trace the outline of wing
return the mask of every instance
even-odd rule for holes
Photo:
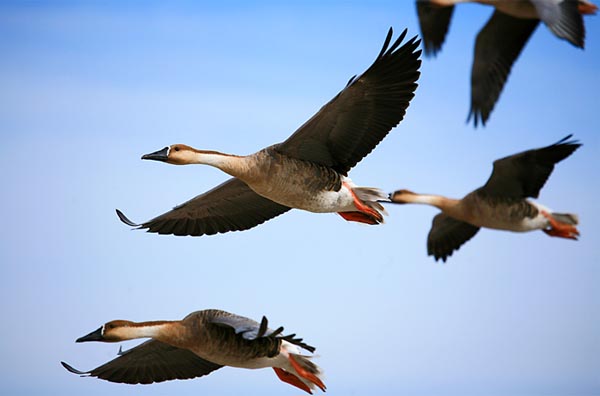
[[[359,77],[353,77],[344,89],[285,141],[278,146],[278,150],[288,156],[309,161],[328,166],[340,173],[345,174],[364,157],[371,152],[387,133],[401,121],[417,86],[416,82],[419,76],[420,51],[415,51],[420,42],[414,37],[399,47],[406,34],[406,29],[393,44],[389,46],[393,33],[391,28],[383,47],[375,62]]]
[[[210,321],[214,324],[231,327],[236,334],[247,340],[256,340],[262,338],[271,338],[284,340],[296,345],[311,352],[314,352],[316,348],[305,343],[304,343],[302,338],[296,338],[296,334],[282,335],[284,328],[280,327],[274,330],[268,328],[268,320],[264,315],[260,324],[257,322],[248,318],[224,312],[222,313],[213,317]]]
[[[150,340],[124,352],[120,353],[118,357],[88,372],[83,372],[75,369],[66,363],[60,362],[68,371],[83,376],[91,376],[112,382],[132,384],[147,384],[177,379],[187,379],[204,376],[222,367],[222,366],[203,359],[188,350],[179,348],[154,340]]]
[[[195,236],[208,235],[250,229],[291,209],[274,202],[257,194],[238,178],[232,178],[211,190],[194,198],[155,218],[141,224],[137,224],[128,219],[123,213],[117,210],[117,215],[125,224],[161,234],[172,234],[182,236],[186,235]]]
[[[445,7],[435,5],[429,0],[417,0],[416,4],[421,33],[423,41],[424,53],[428,56],[436,56],[438,51],[440,51],[445,39],[450,23],[454,7],[453,5]]]
[[[457,220],[442,213],[434,216],[431,229],[428,235],[427,246],[428,255],[433,256],[436,261],[441,258],[445,262],[447,257],[451,256],[454,251],[459,249],[463,244],[469,240],[479,231],[479,227],[474,226],[468,223]]]
[[[558,37],[566,40],[576,47],[584,48],[585,32],[583,18],[578,9],[578,0],[564,0],[560,2],[543,0],[531,0],[540,18],[553,33]]]
[[[517,198],[523,198],[530,197],[537,198],[541,189],[554,169],[555,164],[566,158],[582,145],[575,141],[569,140],[573,135],[569,135],[556,143],[546,147],[526,151],[496,160],[493,165],[493,172],[485,185],[478,190],[478,192],[496,197]]]
[[[539,20],[531,19],[521,19],[510,16],[499,11],[495,11],[490,19],[477,36],[471,76],[471,108],[467,121],[468,123],[472,117],[476,128],[479,122],[484,126],[499,97],[513,64],[538,24]]]
[[[215,314],[211,316],[210,322],[215,324],[228,326],[232,328],[236,334],[240,334],[243,338],[251,340],[257,338],[257,336],[260,325],[259,323],[251,319],[241,316],[222,311],[215,311]]]

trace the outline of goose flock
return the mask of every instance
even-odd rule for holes
[[[284,141],[245,156],[197,149],[185,144],[174,144],[145,155],[141,158],[176,165],[202,164],[215,167],[231,176],[229,180],[148,221],[136,224],[117,209],[118,218],[129,226],[153,233],[183,236],[198,236],[247,230],[294,208],[316,213],[338,213],[344,220],[371,225],[381,225],[387,212],[384,205],[427,204],[442,210],[434,218],[426,243],[428,255],[445,261],[482,228],[520,232],[540,230],[550,236],[576,240],[579,236],[577,215],[555,211],[529,198],[537,198],[557,163],[568,157],[582,145],[570,135],[548,146],[524,151],[494,161],[492,174],[483,186],[458,199],[400,189],[389,193],[379,188],[357,185],[348,176],[349,171],[375,148],[404,118],[416,90],[421,66],[419,40],[416,36],[406,40],[407,29],[394,39],[391,27],[373,64],[362,74],[352,77],[343,89]],[[151,339],[119,354],[116,358],[89,371],[81,371],[64,362],[63,367],[71,373],[126,384],[144,384],[205,376],[225,366],[252,369],[272,367],[278,379],[311,394],[315,390],[326,391],[322,369],[313,362],[315,348],[293,334],[285,335],[283,326],[272,330],[264,316],[260,322],[217,309],[208,309],[191,313],[183,319],[140,322],[113,319],[75,342],[115,342],[143,338]],[[482,0],[476,2],[495,6],[494,14],[477,37],[472,74],[472,96],[471,113],[475,126],[486,123],[515,60],[540,20],[558,37],[583,48],[585,33],[582,15],[595,13],[597,7],[588,1],[551,0],[501,1]],[[458,0],[421,0],[416,2],[426,55],[435,55],[443,44],[455,3],[465,2]]]

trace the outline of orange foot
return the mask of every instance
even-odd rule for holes
[[[589,3],[579,2],[578,6],[578,10],[580,14],[589,15],[595,15],[598,8],[597,6],[591,3]]]
[[[326,387],[322,381],[314,374],[309,372],[300,366],[296,361],[293,356],[294,355],[289,355],[289,360],[292,366],[301,377],[309,381],[314,384],[318,387],[325,393]]]
[[[352,212],[338,212],[338,214],[346,220],[351,221],[363,223],[371,225],[379,224],[381,222],[374,219],[371,215],[361,212],[356,211]]]
[[[312,392],[308,386],[300,380],[297,376],[282,369],[277,367],[273,367],[273,369],[280,380],[284,382],[299,388],[303,390],[312,395]]]
[[[344,182],[345,187],[351,192],[354,202],[354,204],[358,211],[348,212],[338,212],[338,214],[348,221],[352,221],[359,222],[372,225],[383,223],[383,215],[376,210],[366,205],[357,197],[353,191],[351,186]]]
[[[550,236],[570,239],[577,240],[580,234],[576,227],[570,224],[559,222],[552,217],[548,212],[542,211],[541,214],[549,220],[550,224],[550,228],[541,230]]]

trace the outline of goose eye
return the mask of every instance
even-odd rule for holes
[[[179,151],[181,149],[177,146],[175,147],[174,148],[175,151]]]

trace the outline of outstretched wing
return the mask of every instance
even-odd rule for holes
[[[474,58],[471,75],[471,107],[467,122],[472,118],[476,128],[480,123],[484,126],[498,99],[514,63],[533,32],[539,23],[537,19],[522,19],[510,16],[499,11],[495,11],[490,19],[478,35],[476,40]]]
[[[259,195],[252,190],[243,182],[236,178],[232,178],[207,192],[196,197],[153,219],[141,224],[137,224],[128,219],[121,211],[117,210],[117,215],[125,224],[161,234],[166,234],[198,236],[250,229],[289,210],[289,207],[281,205]]]
[[[546,147],[526,151],[496,160],[493,165],[493,171],[486,184],[476,191],[482,194],[498,197],[513,198],[523,198],[530,197],[537,198],[541,189],[554,169],[555,164],[571,155],[581,144],[573,140],[569,140],[573,135],[569,135],[556,143]]]
[[[236,334],[247,340],[256,340],[262,338],[271,338],[284,340],[296,345],[311,352],[315,352],[315,347],[309,345],[303,342],[302,338],[296,338],[296,334],[282,335],[284,328],[280,327],[274,330],[268,328],[268,320],[264,315],[260,324],[257,322],[248,318],[233,314],[222,312],[222,314],[216,315],[211,318],[211,322],[215,324],[227,326],[232,328]]]
[[[423,41],[424,53],[428,56],[436,56],[438,51],[440,51],[445,39],[450,23],[454,8],[454,6],[441,6],[433,4],[431,0],[417,0],[416,3],[418,17]]]
[[[132,384],[147,384],[177,379],[187,379],[204,376],[222,367],[222,366],[203,359],[188,350],[179,348],[154,340],[150,340],[124,352],[120,353],[118,357],[90,371],[83,372],[76,369],[64,362],[60,362],[68,371],[83,376],[91,376],[112,382]]]
[[[445,262],[447,258],[456,250],[475,235],[479,231],[479,227],[474,226],[468,223],[457,220],[442,213],[434,216],[431,229],[428,235],[427,246],[428,255],[434,256],[435,260],[441,259]]]
[[[543,0],[531,0],[536,9],[537,13],[540,18],[553,33],[558,37],[566,40],[576,47],[584,48],[585,32],[583,18],[578,9],[578,0],[564,0],[560,2]]]
[[[420,51],[416,51],[420,41],[415,37],[400,45],[406,34],[406,29],[390,47],[393,31],[390,29],[382,49],[376,60],[361,76],[351,78],[346,87],[285,141],[276,147],[279,151],[288,156],[313,162],[331,167],[341,174],[345,174],[364,157],[372,151],[376,146],[403,118],[407,108],[417,86],[416,82],[420,74],[418,70],[421,63],[419,59]]]

